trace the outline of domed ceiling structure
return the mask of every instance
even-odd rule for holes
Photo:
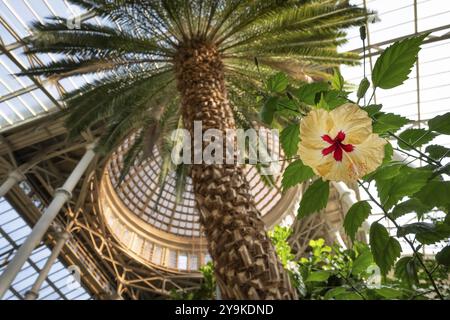
[[[185,289],[198,283],[183,281],[181,276],[171,277],[172,273],[186,272],[189,256],[201,250],[200,258],[189,260],[189,270],[196,270],[195,262],[207,260],[204,239],[196,221],[197,214],[188,190],[181,205],[174,206],[170,180],[165,186],[157,207],[151,206],[152,194],[160,194],[153,184],[145,191],[146,182],[157,170],[153,163],[133,168],[122,184],[116,188],[114,183],[124,154],[119,150],[102,170],[86,177],[73,194],[73,199],[58,217],[57,222],[72,231],[73,237],[64,248],[60,259],[65,266],[78,265],[82,272],[82,282],[87,291],[86,296],[98,298],[109,289],[126,298],[136,299],[145,297],[144,292],[166,297],[172,289]],[[0,105],[0,179],[4,179],[15,162],[22,167],[33,168],[27,175],[27,180],[22,183],[27,188],[14,188],[3,202],[11,205],[3,206],[0,233],[6,235],[0,255],[5,258],[19,246],[52,198],[55,189],[59,188],[83,155],[84,141],[69,141],[57,111],[64,109],[59,99],[63,92],[79,87],[90,80],[82,77],[61,81],[49,82],[41,78],[18,78],[15,74],[32,65],[39,65],[52,59],[49,54],[23,55],[26,48],[24,39],[30,36],[29,23],[54,15],[96,23],[96,18],[85,12],[80,12],[63,0],[23,0],[19,1],[3,0],[0,4],[2,49],[0,63],[1,92]],[[442,8],[449,2],[441,1],[422,1],[414,2],[373,0],[368,2],[371,9],[379,13],[382,22],[370,26],[368,30],[369,39],[367,65],[372,65],[381,51],[395,39],[405,38],[418,32],[431,32],[420,55],[420,64],[415,77],[406,82],[400,92],[376,92],[375,101],[381,97],[391,111],[416,120],[417,126],[442,111],[442,105],[435,101],[448,101],[448,70],[442,68],[443,62],[450,60],[449,25],[445,22],[450,12]],[[247,178],[254,188],[253,192],[268,226],[272,225],[285,213],[289,211],[289,204],[299,204],[292,189],[283,196],[279,191],[279,178],[275,189],[268,189],[250,168]],[[41,249],[53,241],[49,232],[29,260],[30,267],[22,269],[7,299],[21,299],[32,283],[24,283],[37,276],[40,270],[35,264],[35,256],[43,257]],[[73,293],[66,291],[65,281],[60,281],[58,268],[53,267],[47,281],[49,298],[70,299],[78,297]],[[298,220],[294,223],[294,229],[302,238],[317,237],[317,221],[311,218],[308,225]],[[359,30],[350,30],[349,42],[340,50],[362,52]],[[342,69],[343,76],[350,82],[360,81],[363,66]],[[338,208],[342,194],[338,196],[331,192],[329,211],[335,216],[346,211]],[[154,272],[153,265],[167,269],[170,255],[176,256],[173,272]],[[103,227],[105,221],[123,248],[119,253],[115,241]],[[96,211],[97,200],[94,196],[99,191],[96,186],[101,187],[101,212]],[[119,210],[105,209],[108,201],[121,206]],[[127,210],[126,201],[135,205],[135,209]],[[306,243],[293,241],[300,250]],[[96,193],[89,198],[86,190]],[[158,211],[161,206],[167,208],[166,212]],[[391,33],[386,40],[386,29]],[[373,215],[373,219],[378,220],[380,215]],[[291,210],[291,215],[295,217],[295,210]],[[196,275],[189,273],[191,279]]]
[[[177,202],[176,189],[176,172],[169,172],[164,181],[160,181],[163,159],[155,146],[153,156],[133,166],[123,179],[119,182],[124,163],[124,155],[130,142],[128,138],[111,157],[106,166],[101,183],[99,206],[110,230],[121,244],[129,250],[134,257],[144,263],[149,263],[159,268],[168,269],[172,271],[196,271],[210,259],[207,253],[206,242],[199,221],[199,213],[196,206],[191,178],[187,177],[184,191],[181,197]],[[273,186],[265,182],[255,166],[246,165],[246,178],[256,205],[260,212],[267,227],[271,227],[282,220],[285,216],[293,211],[299,195],[298,189],[291,189],[282,194],[281,189],[281,175],[274,176]],[[281,161],[281,173],[286,165],[285,161]],[[269,138],[269,149],[272,144]],[[274,156],[279,155],[277,150]]]

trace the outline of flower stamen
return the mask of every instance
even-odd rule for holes
[[[321,153],[325,156],[333,152],[333,156],[336,161],[341,162],[343,157],[343,151],[347,152],[348,153],[353,151],[355,147],[351,144],[346,144],[342,143],[345,139],[346,135],[343,131],[339,131],[336,137],[333,139],[328,135],[324,135],[320,138],[326,142],[330,144],[331,144],[331,146],[323,149]]]

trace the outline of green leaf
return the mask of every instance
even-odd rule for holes
[[[418,169],[405,166],[402,166],[399,171],[395,175],[395,167],[388,172],[377,173],[375,177],[376,184],[379,196],[383,206],[388,210],[405,196],[410,196],[419,191],[427,182],[432,172],[424,169]]]
[[[374,87],[379,87],[385,89],[390,89],[400,85],[406,80],[413,66],[416,61],[420,46],[425,38],[429,34],[425,34],[420,36],[408,38],[395,43],[387,48],[380,56],[377,60],[372,73],[372,82]]]
[[[408,123],[410,123],[408,119],[399,115],[394,114],[390,113],[378,113],[375,117],[375,121],[373,125],[373,133],[383,134],[389,131],[394,133]]]
[[[419,281],[417,273],[417,267],[416,262],[414,257],[408,256],[407,257],[403,257],[397,261],[396,265],[395,266],[395,276],[403,282],[409,287],[410,287],[419,283]]]
[[[363,300],[363,299],[358,293],[352,292],[345,292],[347,293],[340,294],[335,296],[335,299],[338,300]]]
[[[428,121],[428,125],[430,130],[441,133],[442,134],[450,135],[450,112],[447,113],[436,117]]]
[[[342,91],[345,83],[344,79],[340,72],[339,68],[335,68],[333,77],[331,81],[331,85],[333,89],[338,91]]]
[[[281,93],[285,91],[289,83],[289,81],[287,75],[281,72],[279,72],[268,79],[267,86],[268,90],[273,93]]]
[[[318,271],[310,273],[306,280],[306,282],[318,282],[327,281],[331,274],[327,271]]]
[[[300,204],[298,212],[298,218],[303,218],[326,207],[328,201],[329,193],[329,181],[324,181],[321,179],[317,179],[306,191],[303,195]]]
[[[300,141],[300,128],[299,124],[293,124],[288,126],[284,129],[283,130],[280,135],[280,141],[286,157],[291,157],[297,154],[298,146],[298,145]]]
[[[353,263],[352,270],[352,274],[355,275],[359,275],[365,273],[369,267],[373,262],[373,256],[371,251],[370,250],[366,250],[360,254]]]
[[[396,259],[400,257],[401,251],[401,247],[399,242],[393,237],[389,236],[388,232],[384,226],[377,222],[373,222],[371,226],[370,231],[370,244],[375,262],[379,267],[382,273],[382,274],[386,275],[394,264]]]
[[[432,169],[434,169],[432,178],[433,178],[444,175],[444,174],[449,175],[450,175],[450,162],[449,162],[444,165],[440,166],[437,167],[433,165],[429,165],[428,167]]]
[[[360,99],[364,97],[366,93],[370,86],[370,82],[369,81],[366,77],[362,79],[359,85],[357,92],[357,97]]]
[[[306,84],[304,85],[298,89],[294,91],[294,95],[299,99],[299,101],[309,105],[315,105],[316,103],[316,95],[321,92],[329,90],[328,89],[328,84],[325,82],[314,82],[316,83]]]
[[[393,163],[389,163],[378,168],[373,174],[373,178],[377,180],[384,180],[391,179],[399,174],[401,169],[405,166],[403,163],[399,163],[395,162]]]
[[[273,121],[275,112],[276,112],[277,108],[278,98],[276,97],[269,97],[265,102],[262,108],[260,113],[260,117],[263,122],[268,125],[271,125]]]
[[[285,96],[278,98],[277,107],[277,111],[281,114],[288,116],[298,117],[299,114],[297,105],[296,104],[293,100],[288,98],[289,97]]]
[[[401,237],[405,236],[409,234],[418,234],[422,232],[427,232],[435,229],[435,225],[431,223],[419,222],[418,223],[414,223],[405,225],[404,226],[400,226],[397,231],[397,237]]]
[[[341,91],[331,90],[322,94],[322,98],[324,101],[327,107],[325,108],[328,110],[332,110],[339,106],[340,106],[348,102],[347,98],[347,94]]]
[[[325,300],[329,300],[334,298],[340,295],[347,293],[347,289],[343,287],[338,287],[328,290],[324,297]]]
[[[438,263],[445,266],[450,267],[450,246],[445,246],[441,251],[436,254],[435,258]]]
[[[364,177],[364,180],[369,182],[375,179],[381,180],[385,180],[390,179],[396,176],[400,173],[400,169],[404,166],[404,164],[396,162],[388,162],[392,159],[390,159],[386,161],[383,160],[383,164],[373,172],[368,174]],[[392,155],[390,155],[390,149],[385,147],[385,159],[392,158]],[[393,155],[393,151],[392,149],[392,153]]]
[[[285,190],[296,185],[314,177],[314,171],[309,167],[304,165],[301,160],[296,160],[290,164],[285,170],[282,181],[282,185],[284,190]]]
[[[352,206],[348,211],[345,217],[344,222],[344,227],[347,234],[351,239],[353,241],[358,230],[366,219],[367,219],[371,211],[371,207],[367,201],[360,201],[352,205]]]
[[[324,97],[324,95],[322,92],[321,95],[319,102],[316,104],[316,108],[319,109],[330,110],[330,108]]]
[[[405,201],[395,206],[393,210],[390,214],[390,216],[394,219],[396,219],[408,213],[415,212],[419,218],[425,213],[429,212],[432,208],[422,203],[419,199],[415,198],[411,198],[411,199]]]
[[[384,148],[385,154],[385,156],[383,160],[383,164],[389,163],[392,159],[394,152],[393,148],[390,142],[387,142]]]
[[[418,222],[405,225],[398,228],[397,232],[397,236],[401,237],[405,236],[409,234],[415,234],[418,241],[423,244],[432,244],[440,241],[450,237],[450,226],[443,224],[435,223],[437,224],[421,222]]]
[[[400,290],[392,288],[386,287],[381,287],[383,288],[379,288],[373,289],[375,293],[387,299],[393,299],[400,298],[402,295],[403,297],[403,292]]]
[[[435,207],[439,208],[443,207],[449,210],[450,208],[450,181],[430,181],[418,192],[414,196],[419,199],[422,203],[431,207]]]
[[[416,148],[428,143],[434,139],[438,135],[432,132],[425,129],[417,129],[408,129],[402,132],[399,136],[400,140],[399,141],[399,147],[405,150],[412,150],[411,146]]]
[[[446,157],[450,157],[450,149],[440,145],[429,145],[425,150],[429,155],[432,159],[439,160]]]
[[[382,107],[381,103],[376,105],[370,105],[366,107],[362,108],[362,109],[366,111],[370,117],[372,117],[378,113],[379,113]]]

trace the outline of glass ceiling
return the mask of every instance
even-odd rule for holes
[[[397,39],[422,32],[431,32],[419,54],[418,65],[413,68],[409,78],[402,86],[388,90],[377,90],[374,102],[383,104],[383,111],[390,112],[404,116],[413,121],[410,127],[419,127],[426,128],[427,121],[436,116],[450,111],[450,1],[434,0],[398,0],[394,1],[382,0],[356,0],[351,2],[368,8],[378,13],[379,21],[368,25],[367,39],[369,49],[365,63],[366,75],[370,79],[370,71],[381,51]],[[364,64],[356,67],[342,67],[342,74],[347,81],[357,85],[364,75]],[[349,31],[349,42],[339,50],[362,52],[362,42],[357,28]],[[442,135],[433,140],[431,144],[441,144],[450,147],[450,137]],[[443,245],[423,246],[424,253],[433,254]],[[406,215],[398,220],[402,224],[411,223],[414,215]],[[383,213],[369,216],[369,223],[379,220]],[[403,254],[412,252],[410,247],[402,241]],[[413,165],[422,165],[411,158],[406,159]],[[367,200],[368,198],[364,190],[360,190],[361,196]],[[387,227],[391,227],[393,233],[395,229],[387,222]],[[377,207],[373,206],[374,212],[380,211]],[[375,195],[377,190],[373,186],[372,190]],[[438,211],[435,216],[442,215]]]
[[[55,60],[58,55],[50,54],[40,54],[29,58],[23,54],[24,48],[20,40],[30,36],[29,26],[32,21],[43,21],[45,17],[58,16],[65,18],[81,17],[82,21],[88,19],[90,15],[83,15],[78,8],[71,5],[66,0],[0,0],[0,47],[0,132],[7,127],[62,108],[62,104],[58,101],[61,94],[65,91],[77,88],[89,79],[85,77],[68,79],[53,83],[31,77],[17,77],[13,75],[32,65],[37,65]]]
[[[0,275],[4,270],[8,262],[11,258],[17,249],[25,240],[31,229],[20,215],[4,198],[0,198]],[[41,288],[39,296],[39,300],[86,300],[92,298],[81,285],[74,285],[73,278],[70,274],[70,272],[58,259],[51,268],[48,276]],[[41,243],[33,252],[12,284],[4,299],[9,300],[22,300],[35,281],[51,253],[51,249],[47,246]],[[33,200],[33,204],[40,210],[44,209],[41,202],[32,196],[29,186],[25,183],[21,183],[21,187],[23,191],[30,195]]]
[[[191,237],[201,237],[201,230],[198,211],[195,204],[192,179],[187,176],[185,188],[178,202],[176,198],[176,173],[172,170],[161,184],[159,180],[162,167],[162,160],[157,147],[155,147],[153,157],[146,160],[142,163],[135,163],[120,184],[119,179],[122,171],[124,155],[130,145],[128,138],[120,148],[115,152],[110,161],[108,167],[109,176],[118,196],[129,210],[146,222],[158,229],[180,236]],[[245,174],[256,206],[263,217],[273,209],[282,198],[281,185],[282,175],[274,176],[273,186],[269,187],[262,179],[255,166],[247,166]],[[279,143],[274,141],[272,135],[267,131],[267,145],[273,157],[283,159],[284,155],[279,155]],[[287,163],[283,161],[280,166],[281,173],[286,168]]]
[[[368,76],[381,50],[390,44],[392,40],[419,32],[433,31],[419,55],[419,63],[403,86],[390,90],[376,92],[375,101],[383,103],[385,110],[406,116],[414,121],[413,126],[426,126],[426,121],[438,114],[450,111],[450,1],[446,0],[355,0],[351,3],[366,6],[370,9],[378,12],[380,21],[370,24],[368,30],[369,52],[365,67]],[[65,0],[0,0],[0,133],[16,124],[56,111],[64,106],[59,101],[61,93],[78,87],[90,79],[86,77],[73,78],[53,83],[33,78],[17,77],[12,75],[30,66],[48,62],[56,58],[56,55],[42,55],[27,57],[23,55],[23,47],[20,40],[30,35],[28,27],[31,21],[57,15],[66,18],[80,16],[84,19],[95,19],[73,7]],[[4,259],[12,248],[21,242],[30,229],[5,200],[0,199],[0,258]],[[36,275],[38,266],[49,252],[46,247],[39,247],[35,251],[27,266],[31,271],[22,271],[11,290],[9,298],[20,298]],[[48,298],[73,298],[78,296],[58,292],[57,267],[51,270],[55,280],[48,282]],[[356,67],[342,67],[342,73],[347,81],[358,84],[364,73],[363,65]],[[357,28],[349,31],[349,42],[339,50],[361,52],[362,45]],[[437,138],[432,142],[450,146],[449,136]],[[3,266],[0,260],[0,273]],[[373,220],[379,219],[374,215]]]

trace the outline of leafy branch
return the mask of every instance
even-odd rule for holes
[[[411,241],[406,235],[402,237],[411,248],[414,253],[414,255],[424,270],[428,277],[436,293],[441,300],[445,300],[441,293],[435,282],[431,271],[429,271],[422,259],[420,254],[412,241]],[[383,211],[384,217],[392,222],[398,231],[400,229],[400,225],[396,221],[396,220],[392,218],[381,203],[371,194],[369,190],[362,182],[358,181],[359,186],[363,188],[373,203],[374,203]]]

